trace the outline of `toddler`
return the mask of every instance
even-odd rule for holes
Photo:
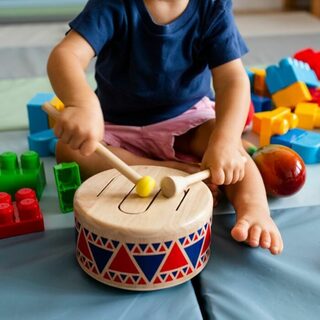
[[[85,8],[70,24],[70,30],[64,38],[53,50],[48,61],[48,74],[54,90],[66,107],[54,129],[59,140],[56,153],[57,161],[75,161],[79,163],[82,175],[88,177],[110,167],[94,153],[98,142],[102,141],[119,157],[130,165],[156,165],[172,167],[192,173],[200,169],[195,163],[201,163],[201,169],[207,168],[211,170],[211,184],[222,185],[236,212],[236,223],[231,232],[233,238],[237,241],[244,241],[253,247],[260,246],[275,254],[281,253],[283,246],[281,236],[270,215],[263,181],[254,163],[242,146],[241,136],[248,113],[250,94],[249,82],[240,57],[248,51],[237,29],[232,12],[231,0],[89,0]],[[97,88],[95,93],[86,81],[85,71],[89,63],[96,56],[95,73]],[[213,102],[212,81],[215,93],[215,102]]]

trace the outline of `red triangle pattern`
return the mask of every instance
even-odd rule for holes
[[[106,245],[106,248],[109,249],[114,250],[114,248],[111,242],[112,241],[108,241]]]
[[[117,282],[121,283],[122,282],[121,278],[117,275],[116,276],[114,279],[115,282]]]
[[[158,284],[162,282],[160,278],[158,277],[157,276],[153,283],[156,284]]]
[[[93,260],[88,246],[87,244],[83,230],[81,230],[80,235],[78,241],[78,247],[82,254],[90,260],[92,261]]]
[[[106,272],[103,277],[107,280],[111,280],[108,273]]]
[[[139,247],[140,246],[136,246],[133,252],[134,253],[141,253],[141,251]]]
[[[183,266],[188,265],[188,262],[183,254],[180,249],[177,243],[175,243],[171,251],[166,259],[164,264],[161,270],[159,271],[163,272],[173,270],[179,268]]]
[[[201,255],[206,252],[210,245],[211,239],[211,228],[209,224],[208,226],[204,242],[201,253],[200,255]]]
[[[150,245],[146,251],[146,253],[154,253],[154,251],[152,247]]]
[[[127,252],[124,246],[122,245],[116,255],[113,259],[109,269],[112,270],[123,273],[139,274],[140,273]]]
[[[141,278],[138,283],[139,284],[145,285],[146,283],[144,279],[142,278]]]
[[[128,284],[133,284],[133,279],[132,281],[131,277],[128,277],[125,283]]]

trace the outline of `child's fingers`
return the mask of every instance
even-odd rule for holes
[[[213,184],[220,185],[224,184],[225,180],[225,174],[223,170],[221,169],[211,169],[211,181]]]
[[[94,140],[90,139],[83,142],[80,147],[80,153],[84,156],[88,156],[92,154],[96,150],[97,146],[97,142]]]
[[[72,149],[76,150],[80,149],[81,146],[84,141],[84,139],[79,135],[74,135],[70,141],[69,144]]]

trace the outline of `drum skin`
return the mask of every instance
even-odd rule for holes
[[[143,166],[133,166],[143,176],[150,175],[157,181],[157,187],[149,198],[140,198],[135,192],[134,185],[114,169],[105,171],[94,176],[84,182],[77,191],[74,198],[74,204],[76,235],[76,254],[78,263],[85,272],[95,279],[108,285],[124,289],[135,290],[155,290],[178,285],[190,279],[199,273],[207,264],[210,254],[211,230],[211,223],[213,203],[211,192],[203,182],[192,185],[181,194],[169,199],[164,197],[159,189],[161,179],[168,175],[187,175],[184,172],[163,167]]]

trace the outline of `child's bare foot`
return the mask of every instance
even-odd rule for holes
[[[268,211],[260,207],[252,207],[242,208],[241,210],[237,210],[237,221],[231,232],[232,237],[237,241],[241,242],[245,242],[252,247],[256,247],[260,246],[265,249],[268,249],[272,254],[276,255],[281,253],[283,249],[283,243],[282,238],[278,229],[274,222],[270,216]]]

